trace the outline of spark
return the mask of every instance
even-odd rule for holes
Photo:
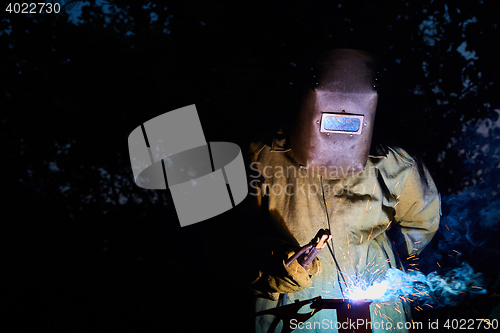
[[[367,240],[369,240],[373,232],[374,226],[372,226],[372,228]]]
[[[486,319],[482,318],[482,320],[491,326],[492,325],[490,321]]]
[[[446,224],[445,223],[445,227],[446,227],[449,232],[450,230]]]
[[[385,318],[392,321],[393,322],[394,322],[391,318],[384,314],[383,313],[384,318]]]
[[[399,182],[399,180],[394,187],[395,188],[398,186]]]

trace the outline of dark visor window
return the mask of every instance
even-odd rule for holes
[[[361,127],[363,116],[341,115],[323,114],[322,120],[321,131],[328,132],[336,132],[343,133],[360,134]]]
[[[356,118],[345,118],[333,116],[325,118],[324,124],[324,128],[327,130],[335,131],[356,132],[360,129],[360,120]]]

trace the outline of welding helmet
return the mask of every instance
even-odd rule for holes
[[[369,54],[363,51],[351,49],[335,49],[324,52],[310,67],[309,77],[312,81],[310,87],[306,88],[300,103],[299,113],[293,126],[290,141],[294,159],[304,168],[327,179],[343,178],[363,171],[367,161],[372,137],[375,114],[378,99],[376,81],[376,71],[374,58]]]

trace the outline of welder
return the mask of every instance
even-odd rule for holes
[[[257,271],[251,285],[256,296],[256,312],[283,306],[285,293],[289,304],[320,296],[324,298],[347,298],[350,289],[357,285],[367,285],[378,279],[382,279],[389,268],[403,268],[387,231],[397,227],[405,242],[406,256],[418,255],[437,231],[440,217],[440,201],[437,189],[426,167],[400,147],[371,143],[378,99],[376,62],[368,52],[351,49],[331,49],[315,56],[306,79],[308,87],[302,95],[297,114],[290,112],[291,126],[279,130],[270,141],[253,142],[250,151],[250,190],[262,215],[269,214],[261,240],[256,240],[252,245],[261,247],[255,263]],[[408,319],[409,306],[395,301],[381,303],[373,302],[370,306],[371,322],[393,322],[392,332],[407,332],[394,326],[397,322],[405,323]],[[330,230],[331,236],[313,261],[304,268],[298,260],[287,262],[300,248],[309,243],[320,229]],[[279,333],[283,323],[276,325],[276,318],[270,315],[256,316],[255,326],[257,332],[266,332],[273,326]],[[337,319],[335,311],[322,310],[309,319],[314,324]],[[297,325],[295,332],[323,332],[322,325]],[[373,332],[382,332],[388,325],[374,325]],[[326,331],[334,332],[331,324]]]

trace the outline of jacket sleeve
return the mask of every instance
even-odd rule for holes
[[[431,240],[438,228],[440,219],[440,196],[429,172],[423,164],[417,160],[413,160],[413,164],[410,173],[407,177],[395,208],[396,212],[395,216],[396,220],[400,222],[401,230],[405,238],[408,254],[420,253],[423,249]]]
[[[286,261],[295,254],[299,247],[281,239],[272,226],[273,220],[269,213],[264,209],[259,210],[250,202],[256,198],[249,197],[244,204],[238,206],[232,210],[239,213],[238,221],[231,228],[223,231],[229,236],[224,237],[224,246],[231,249],[230,254],[224,256],[226,269],[231,265],[232,269],[227,273],[227,278],[239,281],[235,282],[247,288],[256,296],[273,300],[278,300],[279,294],[296,292],[311,286],[312,282],[311,277],[319,275],[321,271],[320,261],[317,257],[305,270],[296,260],[286,267]],[[265,198],[259,202],[265,205]]]
[[[255,295],[274,300],[278,299],[279,294],[296,292],[309,287],[312,283],[311,277],[320,274],[321,268],[318,257],[305,269],[295,261],[288,266],[284,263],[301,248],[284,240],[276,228],[276,223],[268,210],[267,197],[267,183],[259,166],[258,157],[264,147],[262,143],[255,143],[250,148],[251,154],[246,163],[250,165],[249,178],[248,217],[252,216],[253,221],[245,228],[244,244],[240,244],[241,254],[240,258],[244,261],[249,274],[249,285]]]

